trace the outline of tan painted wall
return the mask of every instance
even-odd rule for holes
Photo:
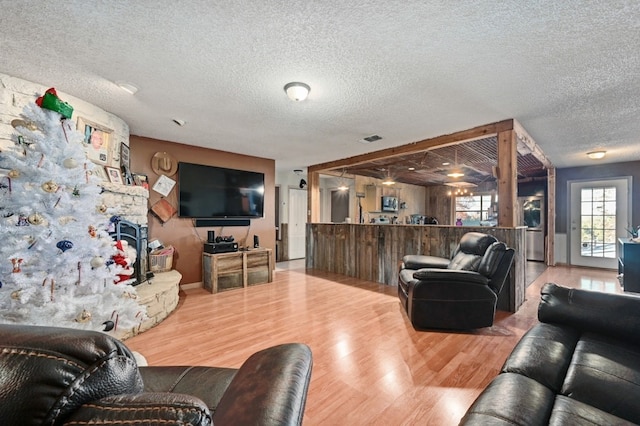
[[[207,239],[207,231],[214,230],[217,235],[232,235],[241,246],[253,245],[253,235],[258,235],[261,247],[275,249],[275,160],[237,154],[137,136],[130,136],[131,166],[133,172],[148,175],[150,186],[155,183],[159,176],[154,173],[151,167],[151,159],[156,152],[167,152],[178,161],[260,172],[265,173],[265,198],[264,217],[260,219],[252,219],[250,227],[194,227],[192,219],[182,219],[176,216],[163,225],[155,216],[149,214],[149,242],[157,238],[165,245],[173,245],[176,249],[173,265],[183,276],[181,284],[202,283],[202,261],[203,245]],[[166,199],[177,208],[177,184]],[[150,189],[149,207],[157,202],[162,196]],[[177,181],[177,174],[170,177]]]

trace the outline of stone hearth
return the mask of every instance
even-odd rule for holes
[[[136,287],[139,305],[145,305],[147,309],[147,319],[137,326],[132,329],[124,330],[120,330],[116,335],[119,339],[124,340],[143,332],[153,327],[161,322],[172,312],[176,309],[179,301],[179,284],[182,276],[178,271],[172,270],[167,272],[157,273],[152,278]]]

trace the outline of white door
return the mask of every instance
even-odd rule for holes
[[[301,189],[289,188],[289,248],[288,259],[299,259],[305,257],[306,249],[306,229],[307,207],[307,191]]]
[[[623,237],[627,235],[626,228],[628,224],[629,210],[630,184],[628,178],[606,180],[570,182],[570,264],[580,266],[607,268],[613,269],[617,268],[617,257],[616,250],[618,237]]]

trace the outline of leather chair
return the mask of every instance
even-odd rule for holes
[[[50,424],[128,424],[151,425],[160,424],[209,425],[214,422],[221,425],[301,425],[312,366],[311,352],[306,345],[294,343],[275,346],[253,354],[239,369],[207,367],[138,367],[133,355],[123,343],[101,332],[50,327],[0,324],[0,425]]]
[[[450,259],[431,256],[415,255],[404,255],[399,277],[398,296],[413,326],[418,329],[442,329],[465,330],[491,326],[494,320],[498,297],[507,278],[513,262],[514,251],[491,235],[475,232],[464,234]]]

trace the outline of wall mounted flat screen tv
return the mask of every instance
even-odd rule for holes
[[[239,170],[180,162],[178,168],[179,216],[186,218],[259,218],[264,216],[264,173]]]

